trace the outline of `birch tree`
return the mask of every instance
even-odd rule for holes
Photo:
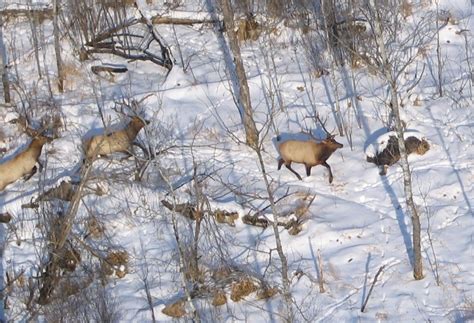
[[[390,48],[387,44],[386,40],[387,31],[384,25],[388,23],[381,17],[388,17],[383,12],[381,5],[374,0],[370,0],[369,4],[366,7],[372,30],[372,35],[376,44],[376,57],[378,61],[377,68],[379,74],[387,84],[390,94],[390,107],[394,125],[398,138],[398,142],[400,153],[400,162],[403,172],[405,201],[407,206],[408,213],[411,215],[413,232],[414,268],[414,277],[417,281],[423,278],[423,271],[421,249],[421,232],[420,219],[413,197],[411,173],[404,140],[404,128],[400,117],[399,84],[399,77],[414,60],[416,55],[407,55],[397,56],[396,60],[389,52]],[[396,3],[391,3],[393,9]],[[397,37],[390,39],[393,41]],[[391,30],[397,30],[396,28]]]
[[[236,73],[238,86],[238,93],[234,93],[238,100],[239,110],[245,130],[246,136],[246,142],[249,147],[256,149],[258,146],[258,133],[254,122],[249,88],[245,70],[242,59],[238,37],[235,31],[234,13],[231,2],[230,0],[222,0],[221,2],[223,15],[229,42],[229,46],[231,51]]]
[[[10,103],[11,99],[10,98],[10,88],[7,69],[8,63],[8,58],[4,42],[3,33],[3,28],[4,22],[2,13],[0,13],[0,58],[1,60],[0,65],[0,69],[2,77],[3,93],[5,103]],[[4,2],[0,0],[0,7],[3,8]]]
[[[65,77],[64,73],[62,60],[61,55],[60,36],[59,25],[58,21],[59,19],[60,4],[60,0],[53,0],[53,25],[54,41],[54,45],[58,75],[58,89],[61,94],[64,90],[64,77]]]
[[[260,170],[265,185],[267,196],[274,219],[271,223],[276,244],[276,248],[281,265],[282,291],[285,309],[284,318],[285,322],[292,322],[294,318],[292,306],[292,297],[290,289],[290,280],[288,274],[288,261],[283,248],[277,221],[279,212],[272,187],[272,181],[266,170],[263,155],[263,138],[259,138],[259,133],[256,127],[247,78],[241,54],[239,42],[235,29],[234,15],[234,11],[232,7],[231,0],[221,0],[221,5],[233,62],[235,66],[235,73],[237,77],[238,89],[233,89],[239,93],[233,93],[236,98],[238,106],[245,129],[246,135],[246,144],[253,149],[257,156]],[[263,137],[267,134],[269,126],[273,123],[272,116],[269,116],[269,120],[266,121],[262,128]],[[233,71],[230,71],[231,76]]]

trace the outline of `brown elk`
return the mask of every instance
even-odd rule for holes
[[[378,152],[373,156],[367,156],[367,161],[375,164],[381,167],[380,171],[380,175],[386,175],[387,168],[400,160],[400,151],[397,136],[390,136],[386,146],[383,151]],[[414,153],[420,155],[424,155],[430,148],[429,143],[424,139],[421,140],[413,136],[408,136],[404,141],[407,155]]]
[[[117,152],[121,152],[129,154],[133,143],[140,130],[147,124],[150,122],[145,120],[135,115],[128,124],[123,129],[107,134],[96,135],[84,141],[84,147],[85,155],[87,160],[92,160],[99,156],[105,156]]]
[[[37,172],[36,163],[38,163],[41,171],[42,166],[38,159],[41,154],[43,145],[48,142],[52,142],[52,139],[41,134],[37,134],[27,148],[18,154],[13,158],[1,164],[0,165],[0,191],[3,191],[7,185],[12,183],[23,177],[26,181]]]
[[[280,170],[283,163],[292,172],[296,175],[299,180],[302,180],[301,176],[290,167],[292,162],[304,164],[306,169],[307,176],[311,176],[311,168],[317,165],[321,165],[327,168],[329,172],[329,183],[332,183],[333,179],[333,174],[327,160],[332,154],[336,150],[343,147],[343,145],[339,143],[334,139],[335,135],[330,135],[330,133],[326,131],[328,137],[320,142],[313,140],[302,141],[304,140],[289,140],[281,143],[278,148],[280,156],[278,163],[278,170]],[[280,136],[278,136],[277,141],[281,140]]]

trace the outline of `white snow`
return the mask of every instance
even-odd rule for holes
[[[455,31],[468,26],[471,65],[474,24],[473,2],[440,0],[440,8],[453,12],[460,25],[446,25],[440,32],[444,63],[445,97],[438,98],[435,78],[427,70],[402,109],[402,116],[409,130],[404,135],[427,139],[431,149],[424,155],[410,158],[416,205],[421,215],[424,280],[413,279],[411,219],[406,212],[402,169],[396,164],[386,176],[379,176],[377,167],[366,162],[366,156],[382,151],[391,133],[384,128],[386,107],[381,103],[386,94],[383,82],[364,70],[356,70],[360,99],[355,107],[348,107],[351,97],[339,83],[342,113],[352,128],[352,150],[347,137],[335,136],[344,146],[328,159],[335,181],[329,185],[327,168],[315,166],[310,177],[306,177],[303,164],[293,164],[293,168],[304,178],[300,181],[284,167],[277,171],[278,153],[274,145],[277,134],[293,134],[308,130],[320,138],[325,132],[309,118],[316,112],[327,120],[326,128],[337,133],[332,110],[334,96],[329,87],[330,77],[310,78],[311,69],[302,51],[298,33],[279,24],[274,34],[262,36],[262,44],[249,42],[243,44],[242,51],[258,128],[263,129],[268,117],[268,83],[273,80],[279,85],[283,109],[278,108],[267,136],[262,138],[264,164],[281,213],[291,210],[308,202],[307,196],[316,196],[306,213],[301,233],[293,236],[280,226],[281,238],[290,269],[291,287],[298,322],[399,321],[463,322],[473,319],[474,265],[474,148],[474,103],[466,64],[465,39]],[[25,272],[26,277],[37,277],[41,247],[45,248],[44,228],[38,226],[42,213],[22,208],[43,190],[54,187],[64,180],[75,179],[82,160],[81,141],[94,131],[124,121],[115,104],[132,98],[141,102],[139,112],[151,122],[138,136],[138,140],[160,152],[143,172],[141,181],[136,181],[137,165],[145,158],[138,147],[134,150],[141,159],[122,159],[122,154],[94,162],[91,180],[78,212],[73,232],[78,237],[84,237],[86,220],[93,215],[104,224],[107,238],[84,240],[103,255],[115,248],[129,253],[128,274],[123,278],[110,277],[105,288],[119,305],[120,322],[148,322],[152,320],[143,281],[144,272],[148,271],[148,281],[157,322],[168,322],[173,320],[161,312],[165,305],[183,295],[177,244],[173,232],[172,213],[161,205],[161,199],[172,200],[170,186],[175,188],[177,203],[193,202],[195,189],[192,179],[195,174],[211,208],[239,212],[235,227],[203,220],[200,241],[200,261],[210,270],[222,265],[222,258],[239,268],[265,278],[273,286],[282,286],[273,230],[243,224],[242,217],[262,209],[266,219],[274,220],[256,153],[245,145],[245,133],[231,93],[232,88],[219,38],[211,26],[181,26],[157,25],[157,30],[170,46],[177,64],[167,76],[165,70],[149,62],[129,61],[111,56],[100,56],[100,62],[79,62],[65,42],[63,58],[75,64],[67,78],[68,85],[65,94],[54,93],[63,123],[61,137],[46,145],[40,159],[47,162],[44,171],[27,181],[19,180],[0,192],[0,213],[9,212],[14,216],[11,225],[1,224],[0,234],[4,241],[2,274]],[[281,320],[282,296],[258,301],[253,293],[240,302],[228,301],[227,305],[216,308],[202,300],[195,303],[206,321],[227,321],[272,322]],[[28,23],[4,25],[5,44],[17,44],[12,59],[28,94],[47,97],[46,79],[38,80]],[[30,141],[7,122],[18,114],[1,106],[3,119],[0,123],[6,139],[1,138],[0,147],[8,150],[0,156],[0,163]],[[5,318],[17,321],[26,320],[25,295],[18,284],[9,299],[10,308],[4,311]],[[166,12],[169,17],[205,19],[209,18],[201,1],[187,1],[179,10]],[[56,72],[50,24],[46,23],[43,62],[52,81]],[[89,67],[101,63],[127,65],[128,73],[110,78],[93,75]],[[189,246],[193,240],[194,223],[176,214],[182,241]],[[318,283],[308,277],[318,278],[318,249],[321,255],[326,293],[319,293]],[[360,309],[378,269],[384,267],[363,314]],[[138,0],[140,6],[149,8],[150,17],[161,8]],[[432,65],[436,57],[434,39],[427,54]],[[84,253],[82,262],[86,267],[98,260]],[[410,66],[405,79],[411,80],[417,69]],[[52,107],[47,106],[32,116],[51,113]],[[269,55],[274,57],[275,70],[267,66]],[[299,269],[307,274],[298,279],[294,275]],[[421,107],[412,103],[415,97],[421,98]],[[100,117],[99,109],[104,113],[105,126]],[[182,68],[179,49],[186,65]],[[436,265],[440,283],[436,282]],[[271,41],[271,50],[264,49]]]

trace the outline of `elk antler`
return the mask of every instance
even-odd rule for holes
[[[15,124],[19,127],[20,131],[22,131],[28,136],[31,138],[35,138],[39,136],[43,136],[48,129],[48,127],[45,123],[44,120],[41,120],[40,128],[39,129],[35,129],[30,126],[30,123],[27,117],[20,115],[19,117],[14,119],[10,121],[10,123]]]
[[[320,124],[323,129],[326,133],[326,139],[332,138],[336,136],[334,135],[332,135],[331,132],[330,132],[325,128],[325,124],[327,121],[327,117],[324,122],[322,122],[319,116],[320,115],[316,115],[316,118],[317,120]]]

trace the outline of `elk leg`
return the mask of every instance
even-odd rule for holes
[[[142,144],[137,142],[133,142],[132,145],[133,146],[136,146],[140,148],[148,160],[149,158],[150,160],[150,154],[147,148]],[[132,148],[133,151],[133,147]]]
[[[23,177],[24,181],[28,181],[37,171],[37,167],[35,165],[30,172],[31,173],[29,173],[24,176]]]
[[[127,150],[127,151],[122,152],[126,155],[124,157],[120,158],[120,162],[121,161],[128,159],[133,156],[133,153]]]
[[[41,173],[43,170],[43,164],[38,160],[37,162],[39,166],[39,172]]]
[[[301,176],[295,171],[291,168],[291,163],[287,164],[284,165],[290,170],[290,171],[296,175],[299,180],[302,180]]]
[[[306,175],[309,177],[311,174],[311,168],[313,167],[305,164],[306,171]]]
[[[278,161],[278,170],[280,170],[282,165],[283,165],[284,161],[281,157]]]
[[[333,175],[330,167],[327,163],[328,162],[325,162],[320,165],[322,165],[328,169],[329,173],[329,183],[332,183],[333,179]]]
[[[386,175],[387,169],[388,169],[388,165],[382,165],[381,164],[380,169],[379,175],[383,176]]]

